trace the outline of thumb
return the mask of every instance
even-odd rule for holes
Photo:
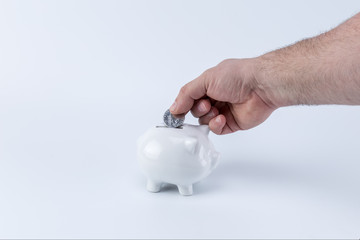
[[[201,98],[205,96],[207,91],[206,83],[204,73],[197,78],[183,86],[180,90],[178,95],[175,101],[170,108],[170,112],[175,115],[183,115],[188,113],[194,104],[194,101]]]

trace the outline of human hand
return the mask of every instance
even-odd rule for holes
[[[360,105],[360,73],[359,69],[360,63],[360,30],[360,12],[348,20],[332,30],[318,36],[300,41],[294,44],[268,53],[256,58],[244,59],[229,59],[206,71],[196,79],[183,86],[170,110],[173,115],[183,115],[190,111],[198,118],[200,124],[208,124],[211,130],[217,134],[225,134],[254,127],[266,120],[273,111],[279,107],[304,104],[308,105],[333,104]]]
[[[197,78],[182,87],[174,103],[170,108],[172,115],[183,115],[191,111],[194,117],[199,118],[199,124],[208,124],[211,131],[217,134],[225,134],[232,133],[239,130],[244,130],[252,128],[260,124],[267,119],[272,112],[277,108],[266,96],[256,80],[257,63],[257,59],[229,59],[222,62],[216,66],[207,70]]]

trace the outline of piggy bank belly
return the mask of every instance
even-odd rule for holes
[[[176,151],[165,154],[161,154],[159,158],[153,159],[146,156],[140,157],[140,164],[145,175],[149,178],[159,181],[178,185],[179,184],[183,185],[192,184],[199,181],[203,178],[209,173],[210,166],[209,162],[201,163],[199,159],[193,156],[187,156],[183,154],[176,154]]]

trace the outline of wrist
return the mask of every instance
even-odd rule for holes
[[[271,56],[271,53],[269,53],[264,55],[254,58],[254,75],[256,86],[254,90],[257,95],[268,105],[274,109],[286,106],[292,105],[291,100],[287,94],[283,91],[281,86],[279,86],[279,80],[280,82],[279,76],[276,76],[276,72],[274,66],[272,66],[274,63],[272,59],[275,56]]]

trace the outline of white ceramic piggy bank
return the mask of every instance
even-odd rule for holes
[[[192,195],[193,191],[193,184],[208,176],[217,165],[219,154],[215,151],[214,147],[208,138],[209,129],[207,125],[190,125],[186,124],[179,128],[171,128],[164,126],[159,126],[151,128],[143,135],[138,139],[138,145],[137,154],[140,165],[147,178],[147,190],[151,192],[159,192],[163,183],[176,184],[181,195]]]

